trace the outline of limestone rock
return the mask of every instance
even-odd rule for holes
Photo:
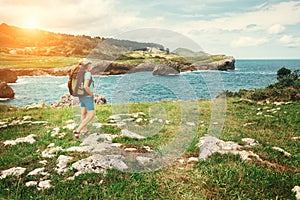
[[[8,83],[14,83],[16,82],[18,78],[16,73],[13,71],[9,69],[0,69],[0,81],[2,81]]]
[[[58,172],[56,173],[62,174],[67,172],[68,171],[67,164],[69,161],[73,159],[74,158],[70,156],[60,155],[57,160],[57,166],[56,164],[57,168],[55,170]]]
[[[25,108],[23,109],[29,110],[33,109],[44,108],[46,106],[44,101],[41,100],[38,104],[27,105],[23,107]]]
[[[73,96],[69,94],[64,94],[59,101],[51,104],[51,107],[69,107],[79,105],[79,101],[78,98],[74,98]],[[106,104],[106,102],[107,102],[105,97],[98,94],[94,94],[94,101],[96,105]]]
[[[8,86],[6,82],[0,82],[0,98],[14,98],[15,93],[14,93],[13,89],[9,86]]]
[[[160,64],[156,65],[152,73],[154,75],[176,75],[180,73],[179,67],[180,66],[175,63],[162,63],[164,64]]]
[[[19,176],[23,174],[26,170],[26,168],[20,167],[12,167],[12,168],[5,170],[4,169],[1,173],[0,179],[3,179],[7,177],[8,176]]]
[[[291,154],[283,149],[279,147],[272,147],[272,149],[276,150],[284,154],[284,156],[288,156],[287,157],[291,156]]]
[[[231,70],[235,69],[235,60],[233,57],[229,56],[227,56],[223,55],[221,60],[209,63],[193,63],[190,67],[185,69],[187,71],[195,71],[192,69],[201,70]]]
[[[121,135],[120,136],[132,138],[139,139],[145,139],[146,137],[140,135],[130,131],[126,129],[122,129],[121,131]]]
[[[56,153],[63,150],[62,147],[58,146],[54,148],[49,148],[45,149],[42,153],[42,157],[45,158],[51,158],[56,156],[55,152]]]
[[[143,165],[150,163],[154,162],[153,161],[153,159],[149,157],[139,156],[136,157],[136,158],[139,163]]]
[[[300,186],[295,186],[291,191],[295,193],[296,193],[295,196],[296,200],[300,200]]]
[[[46,189],[51,188],[51,183],[50,185],[51,181],[49,180],[46,180],[39,182],[38,186],[38,190]]]
[[[251,146],[261,145],[260,144],[260,143],[254,139],[250,138],[242,138],[242,141],[246,143],[246,145]]]
[[[2,143],[5,145],[15,145],[19,143],[23,143],[26,142],[32,144],[36,142],[36,140],[34,138],[37,136],[33,134],[30,135],[26,136],[27,137],[18,138],[15,140],[7,140]]]
[[[122,156],[120,155],[108,155],[104,156],[99,154],[95,154],[89,157],[78,161],[72,164],[72,167],[77,170],[81,173],[93,172],[98,173],[103,173],[106,169],[110,169],[115,168],[120,170],[124,170],[128,169],[128,167],[122,160]]]
[[[199,159],[201,159],[205,160],[210,156],[215,153],[225,154],[230,153],[237,155],[240,155],[242,160],[251,160],[252,157],[255,157],[257,160],[262,161],[262,159],[256,154],[251,151],[246,151],[242,149],[242,146],[234,142],[230,141],[225,142],[225,141],[219,139],[213,136],[212,136],[207,135],[201,138],[200,137],[200,141],[198,145],[200,148]]]
[[[26,187],[35,186],[37,186],[38,182],[36,181],[29,181],[25,183]]]
[[[47,176],[51,175],[47,172],[45,172],[45,168],[43,167],[41,168],[37,168],[28,173],[27,177],[28,176],[35,176],[40,175]]]

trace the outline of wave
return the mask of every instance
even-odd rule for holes
[[[57,87],[62,88],[68,88],[68,83],[64,83],[62,84],[61,84]]]

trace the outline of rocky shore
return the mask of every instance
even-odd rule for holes
[[[93,64],[92,74],[97,75],[118,75],[123,74],[149,71],[156,75],[160,75],[177,74],[181,72],[195,71],[200,70],[235,70],[235,59],[230,56],[224,56],[222,60],[208,63],[193,63],[187,64],[178,62],[168,61],[158,64],[151,62],[146,61],[146,62],[139,64],[134,64],[122,63],[111,61],[104,61],[98,62]],[[64,68],[51,68],[53,69],[45,68],[40,68],[32,69],[34,68],[20,69],[12,69],[9,71],[1,69],[1,76],[6,77],[10,77],[10,82],[15,82],[17,76],[43,76],[47,75],[56,76],[68,76],[74,66],[69,66]]]

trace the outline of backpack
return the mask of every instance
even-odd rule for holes
[[[68,85],[69,93],[73,96],[77,97],[82,96],[86,96],[89,94],[85,91],[84,87],[84,72],[81,76],[83,76],[83,77],[79,77],[80,75],[79,70],[80,72],[80,66],[78,66],[72,70],[69,76]],[[91,78],[89,85],[90,86],[93,81]]]

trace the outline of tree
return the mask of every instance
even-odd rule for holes
[[[166,53],[169,54],[170,52],[169,48],[166,48]]]
[[[277,80],[280,81],[283,79],[287,78],[291,73],[291,70],[284,67],[283,67],[277,71]]]
[[[299,81],[298,79],[300,75],[299,74],[299,70],[295,70],[292,72],[291,70],[284,67],[283,67],[277,71],[277,80],[280,81],[276,84],[274,85],[282,87],[287,87],[291,86],[298,87]]]

